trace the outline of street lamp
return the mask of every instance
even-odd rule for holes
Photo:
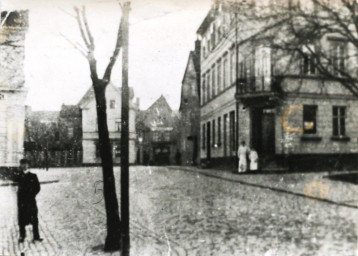
[[[140,134],[138,138],[139,148],[139,152],[138,159],[139,157],[138,162],[139,164],[143,164],[143,148],[142,141],[143,143],[143,138]]]

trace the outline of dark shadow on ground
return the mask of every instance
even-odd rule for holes
[[[352,183],[356,185],[358,185],[358,173],[348,173],[344,174],[338,174],[334,175],[326,176],[323,178],[327,178],[332,180],[345,182]]]
[[[0,184],[0,187],[9,186],[17,186],[17,183],[15,182],[10,182],[8,183]],[[45,181],[39,183],[41,184],[48,184],[57,183],[60,181],[58,180],[54,180],[50,181]]]

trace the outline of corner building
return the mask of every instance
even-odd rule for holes
[[[261,37],[259,32],[263,25],[258,22],[245,22],[243,9],[236,14],[222,2],[216,1],[198,29],[197,33],[201,43],[201,59],[200,68],[201,72],[200,101],[200,158],[203,166],[226,166],[236,169],[237,161],[236,153],[239,142],[245,141],[248,146],[258,152],[260,168],[265,169],[305,167],[312,168],[322,163],[337,169],[343,165],[356,167],[358,163],[358,100],[339,82],[322,77],[309,60],[309,55],[292,63],[288,59],[270,47],[270,38],[277,35],[270,34]],[[330,52],[332,60],[342,59],[341,63],[348,67],[350,65],[357,66],[357,60],[344,60],[339,55],[343,52],[351,52],[346,56],[354,56],[354,48],[336,35],[325,35],[322,39],[324,47],[340,50]]]

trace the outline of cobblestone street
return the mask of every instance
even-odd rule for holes
[[[324,179],[325,174],[274,174],[236,175],[224,172],[204,171],[193,168],[188,169],[157,167],[131,167],[130,201],[131,205],[131,255],[168,255],[249,255],[278,256],[331,255],[354,256],[357,252],[357,204],[354,200],[357,193],[357,185]],[[40,234],[45,240],[41,243],[31,243],[32,233],[28,230],[28,239],[22,246],[17,243],[18,233],[16,211],[16,187],[4,184],[0,185],[0,256],[20,255],[21,250],[27,255],[104,255],[102,248],[106,232],[100,168],[74,168],[67,169],[34,170],[43,186],[37,198],[39,210]],[[323,184],[328,188],[327,194],[309,194],[305,188],[312,182]],[[116,168],[117,194],[120,190],[120,170]],[[308,193],[312,198],[303,197]]]

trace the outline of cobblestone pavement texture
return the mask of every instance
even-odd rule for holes
[[[284,256],[333,255],[354,256],[357,252],[357,205],[355,200],[357,185],[326,179],[324,173],[286,174],[254,174],[235,175],[230,173],[192,168],[132,167],[130,171],[131,233],[131,255],[152,255],[156,256],[187,255],[243,255]],[[17,244],[18,232],[16,210],[16,187],[0,185],[0,256],[19,255],[23,250],[26,255],[108,255],[101,251],[106,232],[100,168],[69,168],[65,169],[34,170],[42,183],[42,189],[37,198],[39,210],[40,231],[45,240],[41,243],[31,243],[30,226],[28,231],[29,237],[23,244]],[[307,185],[312,183],[327,186],[328,191],[310,190],[311,197],[326,197],[330,201],[314,200],[300,195],[307,194]],[[119,198],[120,170],[115,168],[118,197]]]

